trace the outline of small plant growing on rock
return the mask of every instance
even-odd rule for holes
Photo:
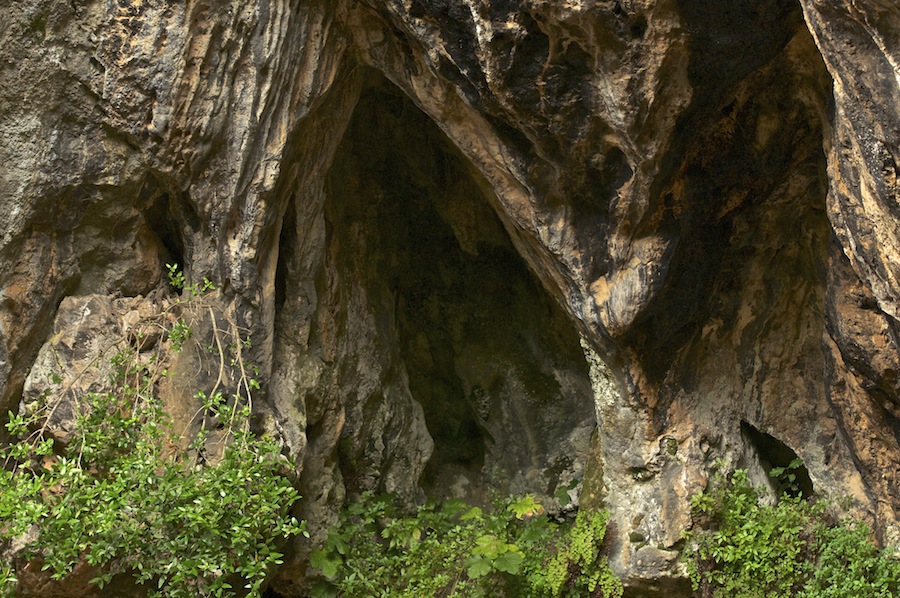
[[[784,492],[790,496],[795,497],[801,495],[801,490],[797,474],[797,470],[801,468],[803,463],[801,459],[795,457],[787,466],[779,467],[773,467],[769,472],[769,477],[773,479]]]
[[[178,303],[180,313],[209,314],[220,373],[212,389],[195,395],[201,404],[196,417],[203,421],[192,440],[173,434],[171,422],[158,395],[159,385],[168,375],[165,365],[173,352],[178,353],[193,330],[185,319],[167,310],[133,325],[128,339],[121,339],[111,359],[111,378],[102,392],[89,392],[74,403],[70,438],[64,447],[51,433],[53,414],[64,405],[65,392],[49,393],[39,407],[23,414],[10,413],[6,428],[14,440],[0,449],[0,489],[0,556],[0,595],[14,595],[18,563],[38,564],[53,580],[64,580],[75,571],[88,571],[91,582],[102,588],[118,577],[129,577],[149,587],[149,594],[174,597],[258,595],[272,567],[282,562],[278,547],[285,538],[304,532],[304,525],[290,515],[289,509],[300,496],[282,473],[286,466],[279,443],[250,431],[251,391],[260,387],[238,350],[242,345],[237,326],[203,299],[214,289],[207,280]],[[185,287],[184,276],[170,265],[170,280],[175,287]],[[212,452],[207,442],[214,431],[220,448]],[[238,348],[229,354],[226,341],[232,341]]]

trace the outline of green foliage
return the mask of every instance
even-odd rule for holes
[[[621,583],[613,574],[600,550],[608,516],[606,512],[580,512],[574,524],[558,525],[548,519],[532,495],[506,501],[489,513],[458,501],[424,504],[412,515],[404,514],[391,497],[368,494],[342,511],[339,523],[330,530],[325,545],[311,553],[311,563],[329,581],[318,584],[313,594],[319,598],[330,596],[359,597],[380,596],[403,597],[437,596],[456,597],[507,595],[540,598],[587,596],[618,597],[622,592]]]
[[[17,582],[17,578],[15,576],[15,572],[10,563],[4,562],[0,562],[0,592],[6,592],[11,590],[6,590],[4,589],[14,587]]]
[[[870,539],[871,531],[863,522],[835,517],[826,501],[813,502],[785,494],[775,506],[760,505],[761,491],[751,484],[746,471],[740,469],[729,475],[716,474],[709,492],[700,492],[691,499],[694,515],[701,528],[687,533],[686,565],[695,589],[703,596],[750,598],[802,597],[806,598],[862,596],[884,598],[900,595],[900,562],[879,551]],[[776,478],[790,471],[790,467],[775,473]]]
[[[166,266],[168,273],[169,284],[174,288],[180,290],[184,288],[186,280],[183,271],[179,269],[178,264],[166,264]]]
[[[182,318],[173,323],[167,332],[168,339],[172,342],[172,350],[177,353],[181,351],[183,344],[192,336],[192,329]]]
[[[186,279],[183,270],[180,269],[178,264],[166,264],[168,278],[170,286],[178,290],[188,289],[189,298],[196,298],[202,296],[208,291],[215,290],[215,286],[208,278],[204,277],[200,283],[186,284]],[[246,343],[250,339],[245,339]]]
[[[585,595],[583,590],[587,590],[588,595],[597,595],[607,597],[620,597],[623,590],[621,584],[608,566],[598,567],[594,565],[601,560],[600,547],[606,531],[608,511],[580,511],[573,526],[557,545],[557,551],[545,566],[541,566],[531,573],[529,581],[533,588],[541,591],[533,591],[532,595],[545,596],[565,596],[573,598]]]
[[[180,451],[169,420],[157,396],[158,382],[163,376],[164,347],[148,356],[129,346],[112,357],[114,373],[105,392],[90,393],[78,403],[71,442],[60,448],[47,433],[47,417],[60,403],[52,403],[30,415],[10,414],[7,429],[15,440],[0,450],[5,466],[0,473],[0,547],[16,538],[27,543],[17,557],[40,560],[53,579],[62,579],[81,563],[95,568],[97,575],[93,582],[102,588],[118,575],[128,575],[152,588],[150,594],[170,597],[225,596],[238,593],[258,596],[272,567],[282,562],[278,547],[284,539],[306,531],[288,511],[299,495],[282,473],[285,464],[280,445],[271,439],[250,433],[249,389],[259,388],[255,380],[243,380],[242,392],[228,398],[221,390],[199,394],[206,417],[224,441],[224,449],[202,464],[209,427],[202,427],[187,453]],[[0,595],[12,595],[16,581],[13,563],[0,562]],[[170,350],[177,346],[169,329]]]
[[[769,476],[778,483],[780,488],[785,492],[791,496],[798,496],[801,492],[796,472],[802,465],[802,460],[798,458],[794,458],[786,467],[773,467],[769,472]]]

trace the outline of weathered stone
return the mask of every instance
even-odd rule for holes
[[[107,296],[89,295],[65,298],[60,305],[50,338],[42,347],[25,382],[20,408],[27,416],[38,417],[50,436],[63,445],[70,443],[76,417],[88,409],[84,404],[89,394],[106,392],[110,378],[114,376],[112,360],[115,355],[129,347],[123,321],[133,312],[152,310],[156,307],[140,298],[119,300],[116,307]]]
[[[788,450],[803,459],[816,492],[852,496],[854,510],[871,518],[882,541],[897,541],[900,392],[898,385],[898,163],[900,159],[900,11],[894,2],[652,0],[579,2],[435,2],[431,0],[166,2],[159,0],[66,3],[27,0],[0,10],[0,414],[20,403],[26,376],[49,338],[57,308],[93,294],[137,297],[163,285],[164,263],[181,262],[192,282],[208,275],[219,287],[222,312],[249,332],[268,395],[256,405],[262,425],[280,434],[298,462],[304,514],[320,535],[348,494],[369,488],[394,491],[411,503],[427,493],[482,499],[489,488],[542,493],[555,508],[571,507],[584,477],[588,502],[610,507],[614,518],[613,563],[634,591],[680,593],[675,551],[681,530],[690,524],[688,497],[703,487],[717,457],[749,468],[760,483]],[[296,559],[279,573],[277,591],[302,596],[302,541]]]
[[[240,330],[235,330],[215,291],[181,299],[174,291],[172,297],[157,293],[149,297],[114,297],[103,295],[70,296],[64,299],[58,308],[51,335],[42,347],[25,381],[20,408],[27,416],[35,418],[60,449],[70,443],[76,417],[91,410],[91,395],[118,392],[125,383],[137,389],[142,381],[122,378],[135,372],[151,381],[154,394],[162,403],[171,421],[173,434],[186,446],[199,429],[206,415],[196,394],[198,390],[209,396],[219,390],[225,397],[247,396],[236,351],[242,348]],[[177,322],[189,328],[186,338],[175,340],[169,337],[169,331]],[[210,435],[210,448],[220,440],[214,428]],[[217,458],[218,451],[212,451],[206,458]],[[252,366],[248,361],[243,370]]]

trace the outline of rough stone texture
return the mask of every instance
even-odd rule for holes
[[[320,534],[348,493],[375,487],[414,501],[427,494],[482,498],[490,489],[576,495],[582,479],[591,503],[609,506],[616,524],[612,561],[634,592],[684,593],[676,560],[680,531],[690,523],[687,498],[703,487],[716,457],[764,474],[788,452],[802,457],[816,491],[852,496],[855,511],[872,518],[882,541],[898,541],[900,221],[897,174],[900,157],[900,11],[895,2],[651,0],[581,2],[384,0],[83,1],[28,0],[0,6],[0,414],[16,406],[63,298],[95,294],[137,296],[163,286],[164,262],[183,262],[191,281],[207,275],[220,288],[222,307],[253,335],[253,355],[267,383],[259,415],[299,459],[303,514]],[[303,542],[274,585],[284,595],[301,594]]]
[[[900,409],[898,301],[900,291],[897,274],[900,263],[900,178],[900,7],[896,3],[874,1],[862,6],[851,3],[835,6],[819,2],[804,2],[804,15],[834,82],[834,115],[826,121],[824,144],[828,159],[827,213],[836,239],[830,246],[826,307],[827,311],[826,364],[830,401],[856,461],[876,513],[890,533],[885,537],[894,543],[900,542],[900,531],[896,524],[900,501],[900,471],[896,452],[900,443]]]
[[[50,435],[57,443],[67,444],[71,441],[75,419],[84,409],[84,402],[89,393],[101,393],[107,390],[109,379],[115,374],[111,359],[127,347],[126,321],[135,320],[140,310],[145,317],[158,310],[156,305],[140,297],[119,299],[112,302],[106,295],[67,296],[60,304],[50,339],[43,345],[25,382],[20,407],[26,415],[47,414],[42,417]]]

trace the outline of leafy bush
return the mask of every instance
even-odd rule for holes
[[[164,371],[165,351],[178,350],[191,333],[183,319],[170,317],[147,323],[152,326],[175,319],[167,344],[159,343],[151,356],[125,344],[112,360],[114,374],[107,392],[91,393],[78,402],[71,443],[59,448],[48,432],[48,420],[62,399],[58,397],[29,415],[9,414],[7,429],[15,440],[0,450],[5,466],[0,473],[0,548],[16,539],[27,544],[11,558],[37,559],[54,579],[64,579],[77,566],[92,566],[98,575],[92,581],[102,588],[116,575],[129,574],[138,582],[153,585],[150,594],[177,597],[232,595],[232,584],[241,584],[240,594],[258,595],[272,566],[281,563],[277,548],[282,540],[305,530],[288,512],[299,495],[282,473],[285,464],[278,442],[250,433],[250,391],[259,385],[243,374],[248,371],[239,354],[229,357],[242,391],[229,398],[220,390],[195,395],[203,404],[198,414],[210,423],[202,428],[187,453],[179,450],[167,416],[156,393]],[[0,595],[12,595],[16,582],[14,562],[0,562]],[[210,428],[214,428],[225,446],[205,465],[202,461]],[[187,302],[198,302],[212,286],[207,280],[202,287],[193,284]],[[183,276],[170,271],[173,284],[184,286]],[[220,330],[213,324],[217,342],[221,348]],[[219,357],[225,371],[226,354],[223,350]],[[200,306],[204,313],[213,314],[211,306]],[[136,339],[145,337],[140,329],[133,331]]]
[[[363,597],[378,596],[406,597],[435,596],[457,597],[501,595],[548,598],[586,596],[621,597],[623,587],[599,552],[606,531],[607,513],[581,511],[573,524],[561,526],[551,522],[531,495],[506,501],[489,513],[458,501],[424,504],[412,515],[404,515],[391,497],[367,494],[342,512],[339,523],[330,530],[324,547],[312,553],[311,562],[329,581],[318,584],[314,595],[321,598],[328,596]]]
[[[705,597],[772,598],[802,597],[806,598],[867,596],[873,598],[887,598],[900,595],[900,562],[880,550],[870,541],[871,531],[864,522],[847,519],[839,520],[828,503],[784,495],[775,506],[760,505],[761,491],[750,483],[747,472],[740,469],[729,475],[716,474],[709,492],[702,492],[691,498],[694,515],[700,528],[687,533],[686,564],[695,590]]]

